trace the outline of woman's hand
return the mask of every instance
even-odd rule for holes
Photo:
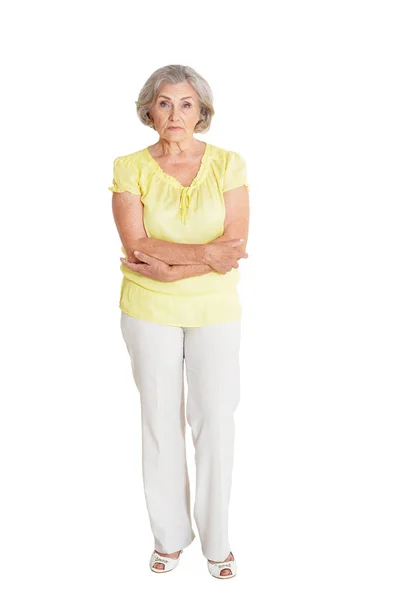
[[[172,273],[173,273],[172,267],[164,262],[158,259],[137,251],[133,254],[142,262],[139,263],[131,262],[126,259],[121,257],[120,260],[125,267],[133,271],[156,280],[167,282],[173,281]]]
[[[241,258],[247,258],[248,254],[239,247],[244,241],[240,239],[236,240],[226,240],[219,242],[211,242],[205,245],[204,262],[209,265],[215,270],[223,274],[229,271],[233,268],[239,268],[238,261]]]

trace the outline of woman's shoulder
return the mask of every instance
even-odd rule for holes
[[[144,149],[137,150],[131,153],[117,156],[113,162],[123,166],[129,167],[133,167],[139,165],[143,158],[143,155],[145,151],[145,147]]]
[[[223,181],[223,192],[228,191],[236,187],[240,187],[242,185],[249,185],[248,182],[246,161],[238,151],[221,147],[213,146],[212,150],[213,162],[213,170]]]
[[[239,158],[242,156],[241,155],[238,151],[217,146],[213,145],[211,145],[212,153],[213,156],[218,159],[222,161],[226,164],[232,158]]]
[[[216,146],[212,146],[211,154],[214,166],[218,165],[221,174],[231,170],[240,169],[246,169],[246,162],[242,155],[237,150],[229,149],[222,147]]]

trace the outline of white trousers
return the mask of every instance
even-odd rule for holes
[[[228,510],[232,479],[234,444],[234,412],[239,402],[240,392],[239,352],[241,328],[241,320],[196,327],[184,327],[164,325],[135,318],[121,311],[121,331],[130,356],[134,381],[140,395],[142,431],[142,467],[144,490],[151,528],[154,536],[154,548],[163,553],[173,553],[186,547],[195,539],[190,512],[190,488],[186,458],[185,434],[186,428],[186,411],[195,450],[196,482],[194,514],[204,556],[210,560],[224,561],[231,551],[228,536]],[[184,359],[186,364],[187,387],[187,407],[185,407],[184,386]]]

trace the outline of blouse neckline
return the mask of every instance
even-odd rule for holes
[[[210,147],[209,143],[205,142],[205,149],[201,159],[199,170],[189,186],[184,186],[173,176],[165,172],[156,160],[149,151],[148,147],[145,148],[144,151],[151,164],[153,165],[165,181],[170,183],[174,186],[182,190],[189,190],[196,186],[201,180],[205,171],[205,167],[208,157]]]

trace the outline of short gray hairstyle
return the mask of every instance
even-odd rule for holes
[[[209,130],[212,118],[215,112],[213,105],[213,95],[210,86],[204,78],[191,67],[182,65],[167,65],[156,70],[147,80],[141,90],[136,104],[136,108],[139,119],[143,124],[155,129],[153,121],[150,116],[149,112],[158,91],[163,83],[177,84],[187,81],[193,88],[198,95],[200,107],[200,119],[194,128],[194,132],[203,133]]]

